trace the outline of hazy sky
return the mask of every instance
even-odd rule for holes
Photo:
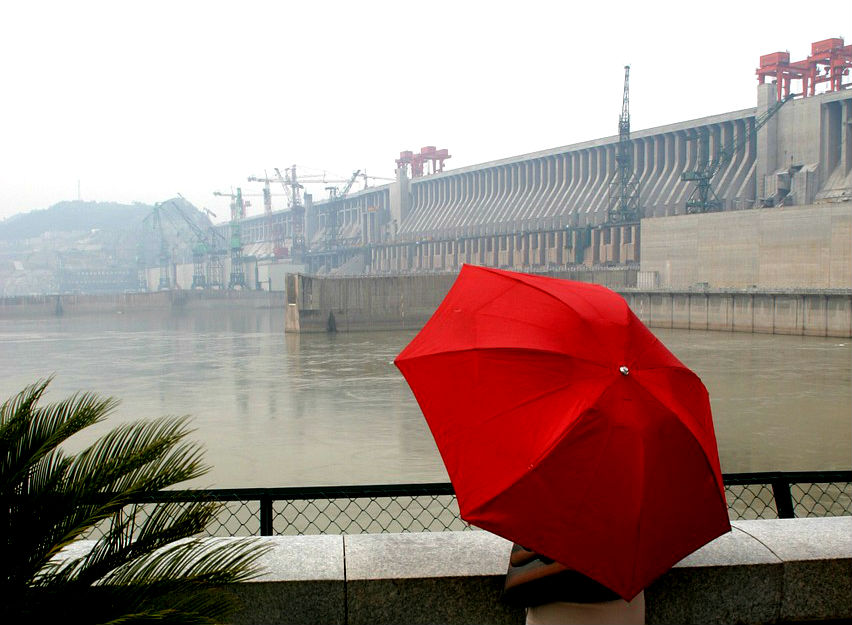
[[[0,218],[77,198],[79,180],[82,200],[154,203],[179,194],[226,219],[228,201],[211,193],[241,186],[246,193],[260,193],[260,185],[245,180],[293,164],[346,177],[359,168],[374,176],[392,177],[399,151],[430,145],[449,149],[453,168],[616,134],[622,96],[624,64],[631,64],[630,105],[632,128],[637,130],[755,106],[757,81],[754,73],[761,54],[788,49],[796,61],[807,56],[812,41],[844,35],[852,43],[852,10],[849,0],[823,0],[814,11],[800,1],[691,3],[490,1],[361,2],[90,2],[75,0],[68,2],[5,2],[0,9],[0,82]],[[256,197],[248,214],[262,213],[262,199]],[[315,197],[326,197],[324,186],[315,186]],[[284,197],[275,197],[275,208],[284,208]]]

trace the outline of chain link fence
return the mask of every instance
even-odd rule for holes
[[[455,531],[475,529],[460,518],[456,499],[451,484],[409,484],[396,485],[255,489],[188,491],[163,491],[138,502],[146,507],[169,501],[211,500],[220,502],[221,507],[215,522],[208,527],[208,533],[215,536],[282,535]],[[852,471],[765,473],[729,474],[724,477],[730,520],[833,516],[852,515]]]
[[[817,517],[852,515],[852,471],[824,472],[754,473],[724,475],[730,520]]]

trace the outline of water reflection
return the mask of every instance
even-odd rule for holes
[[[446,475],[428,429],[408,388],[391,361],[415,332],[324,335],[284,335],[281,313],[260,310],[165,315],[149,314],[25,321],[0,320],[0,340],[3,346],[0,389],[4,399],[36,379],[56,372],[50,398],[55,399],[84,388],[123,399],[117,416],[101,429],[122,420],[166,414],[193,414],[198,438],[206,444],[212,471],[199,485],[229,487],[446,481]],[[710,392],[724,472],[848,468],[852,454],[852,347],[848,340],[688,331],[656,331],[657,335],[689,366],[698,372]]]

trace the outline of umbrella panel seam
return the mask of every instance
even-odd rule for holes
[[[438,352],[434,352],[412,356],[406,356],[400,359],[399,362],[411,362],[420,359],[441,357],[446,355],[457,354],[462,354],[468,352],[514,351],[535,354],[549,354],[573,360],[602,368],[606,370],[611,368],[607,365],[563,352],[538,348],[518,347],[501,346],[489,347],[480,347],[474,346],[464,348],[443,350]]]
[[[503,493],[516,486],[531,473],[535,470],[536,466],[564,441],[567,436],[582,423],[587,420],[595,405],[610,389],[612,385],[605,387],[584,411],[540,454],[530,462],[528,467],[520,476],[515,479],[505,488],[495,495],[490,497],[486,500],[477,506],[475,510],[481,510],[493,502]],[[607,427],[607,442],[611,436],[612,427]],[[586,489],[592,486],[587,484]],[[604,460],[600,459],[598,464]]]
[[[491,273],[505,278],[533,289],[558,302],[574,315],[588,329],[592,329],[587,318],[579,313],[568,303],[549,291],[538,285],[523,279],[528,274],[520,274],[514,275],[494,268],[480,267]],[[598,307],[594,305],[582,294],[576,292],[576,296],[593,309],[597,311]],[[624,299],[619,296],[620,301],[619,303],[629,310],[629,307]],[[593,283],[577,283],[587,287],[599,287]],[[600,287],[603,293],[607,291],[604,287]],[[626,324],[620,324],[619,327],[626,328]],[[561,279],[553,279],[561,282]]]

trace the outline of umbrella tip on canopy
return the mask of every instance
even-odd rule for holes
[[[627,366],[621,365],[623,366],[620,366],[619,370],[622,375],[626,376],[629,374],[629,370]]]

